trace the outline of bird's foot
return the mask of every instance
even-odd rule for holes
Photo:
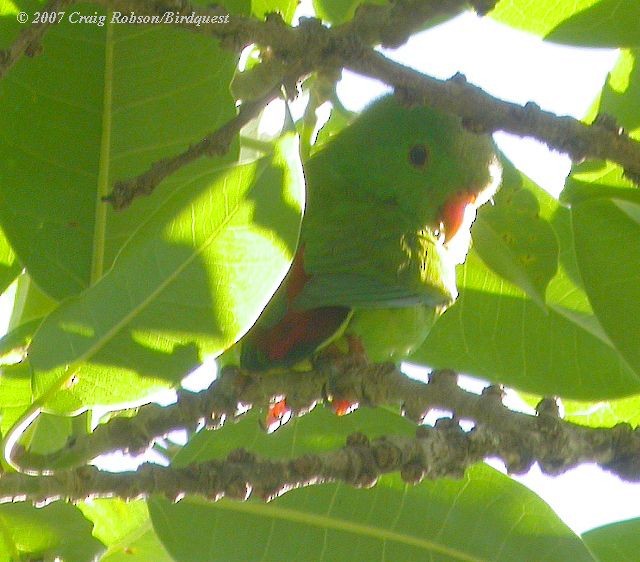
[[[336,399],[331,401],[331,408],[334,413],[338,416],[343,416],[348,414],[354,411],[359,407],[359,403],[344,399]]]
[[[288,422],[292,414],[292,410],[287,404],[285,398],[281,398],[270,405],[264,422],[264,428],[269,433],[273,432],[283,425]]]

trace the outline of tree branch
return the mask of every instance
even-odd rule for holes
[[[275,397],[285,396],[294,415],[303,415],[323,400],[347,400],[365,406],[395,405],[401,407],[404,415],[420,424],[431,408],[451,410],[457,419],[471,419],[477,426],[466,435],[473,454],[467,452],[462,456],[472,458],[474,462],[493,455],[502,459],[511,473],[527,472],[536,461],[544,473],[556,475],[585,462],[593,462],[627,480],[640,481],[640,431],[624,423],[611,428],[591,428],[561,420],[553,401],[546,400],[541,403],[535,416],[512,411],[504,406],[500,389],[490,386],[480,395],[463,390],[457,384],[455,374],[449,371],[433,372],[428,384],[409,378],[393,365],[363,363],[361,359],[348,357],[321,359],[312,372],[251,373],[228,367],[207,391],[198,394],[182,391],[175,405],[163,408],[155,405],[143,406],[135,418],[115,418],[95,430],[93,434],[79,438],[57,453],[39,456],[21,449],[14,452],[13,461],[29,470],[83,464],[99,454],[118,449],[140,453],[156,438],[180,428],[193,428],[204,419],[207,427],[220,427],[226,419],[238,419],[241,405],[266,409]],[[465,464],[454,467],[457,472],[464,471]]]
[[[222,25],[199,25],[185,21],[178,24],[181,28],[218,38],[223,47],[239,52],[247,46],[254,43],[264,47],[269,47],[276,56],[291,61],[309,60],[312,67],[316,66],[315,62],[323,58],[323,53],[339,52],[338,43],[343,47],[355,40],[366,45],[381,45],[385,47],[397,47],[405,42],[412,34],[421,29],[433,18],[457,14],[470,6],[482,16],[494,8],[498,0],[397,0],[384,4],[364,4],[358,8],[352,20],[331,29],[321,25],[319,21],[312,18],[303,19],[298,27],[288,26],[277,13],[269,14],[263,22],[254,18],[232,14]],[[116,10],[140,12],[144,8],[145,14],[156,15],[179,11],[182,15],[194,12],[199,15],[215,17],[225,16],[229,13],[224,7],[218,6],[207,7],[199,5],[195,6],[186,0],[148,0],[143,3],[137,0],[96,0],[97,4]]]
[[[118,496],[123,499],[133,499],[160,493],[174,501],[187,494],[198,495],[215,501],[225,496],[245,501],[252,494],[267,501],[292,489],[324,483],[340,481],[356,487],[372,487],[382,474],[398,471],[406,482],[416,484],[424,478],[462,477],[465,467],[482,459],[478,454],[483,449],[472,443],[475,439],[450,423],[433,428],[418,427],[415,438],[400,436],[381,437],[371,442],[362,434],[352,434],[342,449],[318,454],[309,454],[289,460],[275,460],[262,458],[243,449],[234,450],[226,458],[191,464],[183,468],[163,467],[146,463],[134,472],[109,473],[89,466],[38,477],[19,474],[6,474],[0,480],[0,502],[26,500],[41,504],[63,498],[74,501],[90,498]]]
[[[636,182],[640,174],[640,142],[633,140],[620,128],[608,126],[598,121],[592,125],[587,125],[571,117],[561,116],[542,110],[535,103],[529,102],[524,106],[498,99],[488,94],[478,87],[467,82],[464,76],[459,74],[445,81],[428,76],[387,58],[383,54],[364,48],[361,55],[346,62],[346,66],[355,72],[378,79],[408,93],[412,101],[417,101],[460,116],[469,128],[478,132],[490,132],[501,130],[525,137],[530,136],[545,143],[551,148],[567,154],[575,161],[587,159],[608,159],[621,165],[629,178]]]

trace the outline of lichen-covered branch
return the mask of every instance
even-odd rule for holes
[[[372,487],[382,474],[399,471],[403,479],[410,483],[416,483],[424,478],[461,477],[466,467],[482,459],[478,454],[483,449],[472,443],[478,440],[449,423],[435,428],[418,428],[415,438],[403,436],[382,437],[370,442],[366,436],[359,434],[350,435],[345,446],[337,450],[316,454],[309,454],[288,460],[275,460],[263,458],[243,449],[234,450],[224,459],[218,459],[176,468],[145,464],[135,472],[109,473],[87,466],[38,477],[16,474],[5,475],[0,480],[0,503],[18,499],[42,503],[59,499],[82,500],[89,498],[116,496],[125,499],[133,499],[159,493],[173,500],[186,494],[197,495],[213,500],[226,496],[234,499],[245,500],[251,495],[268,500],[298,487],[338,481],[357,487]]]
[[[234,450],[227,457],[176,468],[144,464],[136,472],[105,473],[90,465],[38,477],[9,473],[0,478],[0,502],[23,500],[42,503],[59,499],[82,500],[91,497],[117,497],[131,499],[159,493],[173,500],[188,494],[216,500],[224,496],[243,501],[252,495],[267,501],[292,489],[329,482],[342,482],[357,487],[372,487],[381,475],[398,471],[405,482],[415,484],[423,479],[460,478],[467,467],[488,457],[500,457],[512,472],[525,472],[536,460],[545,472],[555,474],[578,462],[597,461],[604,467],[630,479],[638,479],[637,460],[627,462],[632,458],[637,459],[640,439],[626,428],[600,429],[583,428],[558,420],[553,412],[541,413],[536,417],[510,412],[496,416],[502,407],[499,394],[492,391],[472,398],[458,388],[450,375],[446,374],[435,385],[455,389],[460,403],[472,402],[481,419],[471,431],[463,431],[456,419],[442,418],[433,427],[417,426],[415,437],[394,435],[384,436],[371,441],[363,433],[349,435],[345,446],[337,450],[280,460],[266,459],[243,449]]]
[[[52,23],[42,21],[37,23],[30,23],[26,24],[10,47],[6,49],[0,49],[0,81],[23,55],[32,56],[39,54],[41,47],[41,41],[47,29]],[[58,12],[64,9],[67,5],[71,4],[72,0],[51,0],[43,9],[43,11],[50,12]]]
[[[286,396],[287,404],[297,416],[309,412],[319,401],[335,399],[346,400],[365,406],[395,405],[409,418],[420,423],[431,408],[453,411],[455,419],[473,420],[475,427],[467,436],[473,445],[473,462],[492,455],[501,458],[511,473],[526,472],[536,461],[545,473],[556,475],[585,462],[593,462],[625,479],[640,480],[640,432],[625,424],[610,428],[590,428],[561,420],[552,401],[543,401],[536,416],[512,411],[503,405],[501,391],[496,387],[489,387],[480,395],[463,390],[457,384],[455,374],[447,371],[433,372],[428,383],[410,379],[392,364],[374,365],[348,357],[319,361],[312,373],[287,372],[263,374],[249,373],[236,368],[227,368],[208,390],[198,394],[182,391],[176,404],[165,408],[153,405],[142,407],[135,418],[116,418],[96,429],[94,433],[70,443],[62,451],[48,456],[39,456],[23,451],[16,451],[13,460],[21,466],[31,470],[82,464],[101,453],[116,449],[140,452],[150,445],[153,439],[178,428],[192,428],[203,420],[208,427],[219,427],[224,421],[238,416],[240,405],[266,409],[276,396]]]

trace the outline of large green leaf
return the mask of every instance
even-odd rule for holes
[[[205,355],[218,354],[232,344],[249,328],[287,271],[295,251],[301,218],[304,194],[304,181],[295,137],[288,135],[277,144],[273,155],[251,163],[210,171],[205,164],[189,166],[176,175],[172,196],[143,224],[119,255],[112,270],[95,285],[78,296],[66,301],[46,318],[33,339],[28,355],[35,370],[34,385],[37,396],[54,392],[73,374],[73,385],[49,400],[48,407],[67,413],[93,404],[121,402],[146,396],[150,386],[177,382],[201,362]]]
[[[640,518],[618,522],[591,530],[583,534],[583,540],[592,552],[596,555],[599,562],[636,562],[638,559],[638,553],[640,550]]]
[[[564,419],[583,425],[595,427],[611,427],[619,423],[628,423],[635,428],[640,424],[640,395],[634,395],[630,397],[614,400],[591,402],[563,401]]]
[[[640,259],[640,196],[637,203],[610,197],[593,197],[573,205],[571,211],[577,259],[583,281],[591,303],[600,323],[615,346],[636,372],[640,372]]]
[[[611,342],[593,312],[582,285],[582,281],[576,261],[570,212],[527,179],[521,187],[538,201],[539,219],[547,222],[545,228],[553,227],[559,246],[559,268],[546,290],[546,305],[542,307],[521,289],[487,266],[474,249],[458,272],[459,299],[436,323],[424,344],[416,351],[411,360],[434,367],[447,367],[540,395],[557,395],[587,400],[629,395],[640,391],[640,371],[633,370]],[[554,253],[555,242],[550,241],[549,253]]]
[[[638,60],[640,49],[622,52],[616,65],[609,75],[600,95],[587,116],[586,121],[592,121],[598,113],[611,115],[621,127],[633,138],[640,139],[640,115],[637,109],[637,101],[640,97],[640,67]],[[561,195],[561,200],[569,204],[597,195],[620,196],[620,188],[637,191],[630,179],[625,176],[621,167],[613,162],[595,161],[584,161],[586,162],[574,165]]]
[[[57,302],[52,299],[42,292],[25,271],[17,278],[15,294],[7,333],[0,338],[0,363],[14,363],[25,356],[28,345],[44,317],[57,306]]]
[[[91,525],[74,505],[59,501],[40,509],[28,504],[0,504],[0,561],[15,562],[19,560],[64,560],[64,562],[85,562],[95,559],[105,547],[91,535]]]
[[[571,206],[571,227],[575,248],[576,266],[595,314],[605,336],[636,372],[640,372],[640,355],[637,348],[640,325],[637,306],[638,292],[637,285],[640,272],[635,257],[640,250],[640,194],[618,165],[607,162],[588,162],[574,166],[561,197]],[[601,95],[591,112],[593,114],[605,112],[614,116],[632,137],[640,138],[640,120],[637,110],[637,100],[640,93],[640,70],[637,63],[639,50],[622,52],[619,62],[608,78]]]
[[[520,288],[537,304],[544,306],[547,285],[556,272],[558,263],[558,247],[554,231],[549,222],[540,217],[540,203],[532,192],[533,182],[518,172],[509,161],[503,158],[503,180],[500,190],[494,198],[495,204],[484,208],[473,227],[473,236],[474,248],[485,263],[494,271]]]
[[[487,269],[472,253],[461,271],[461,277],[467,282],[455,305],[445,313],[435,325],[424,344],[416,351],[411,360],[434,367],[449,368],[541,395],[555,395],[592,400],[631,394],[640,391],[640,379],[611,346],[584,327],[591,317],[576,319],[581,314],[577,311],[566,311],[550,307],[543,310],[516,288]]]
[[[553,513],[550,508],[530,491],[485,465],[472,468],[460,481],[444,480],[409,487],[396,476],[383,477],[371,490],[358,490],[342,485],[329,484],[290,492],[267,504],[257,501],[243,503],[223,500],[214,504],[190,499],[174,504],[160,497],[149,500],[150,513],[157,533],[176,561],[315,560],[380,560],[487,561],[500,559],[513,561],[546,560],[593,560],[582,543]],[[179,464],[223,456],[240,444],[251,444],[252,451],[276,458],[319,452],[339,447],[351,431],[363,431],[372,436],[391,433],[413,434],[416,426],[390,411],[364,409],[346,417],[338,418],[326,410],[317,410],[269,435],[260,430],[254,418],[222,429],[197,435],[176,460]]]
[[[115,213],[99,199],[110,190],[114,182],[141,173],[160,158],[176,155],[235,115],[235,106],[227,89],[236,65],[237,55],[220,49],[212,38],[167,25],[94,25],[72,24],[64,17],[62,22],[50,27],[43,41],[43,54],[34,58],[23,57],[0,83],[0,212],[0,220],[9,240],[35,281],[52,297],[61,298],[76,294],[99,279],[110,266],[114,257],[144,217],[161,202],[167,191],[134,205],[127,213]],[[0,19],[0,48],[8,45],[16,31],[16,14],[10,12]],[[17,1],[14,5],[32,15],[43,3]],[[73,5],[81,13],[94,14],[95,6]],[[237,150],[233,149],[226,159],[236,158]],[[220,164],[211,159],[212,168]]]
[[[576,45],[606,47],[630,47],[640,45],[640,27],[636,24],[640,18],[640,4],[635,0],[577,0],[570,2],[558,2],[554,0],[501,0],[491,13],[492,17],[511,26],[538,34],[551,41]]]
[[[558,2],[554,0],[501,0],[490,13],[491,17],[508,25],[544,36],[562,22],[575,14],[596,4],[600,0],[577,0],[570,2]]]

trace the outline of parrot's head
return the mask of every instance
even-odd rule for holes
[[[345,139],[344,150],[348,152],[349,170],[360,196],[374,198],[386,206],[397,206],[410,223],[421,225],[433,233],[445,247],[454,247],[462,237],[462,259],[455,255],[456,262],[464,260],[469,243],[469,231],[478,207],[492,197],[500,183],[501,171],[491,136],[484,134],[474,134],[463,127],[459,117],[426,107],[405,108],[390,94],[373,103],[351,127]],[[362,178],[366,178],[366,185],[362,185]]]

